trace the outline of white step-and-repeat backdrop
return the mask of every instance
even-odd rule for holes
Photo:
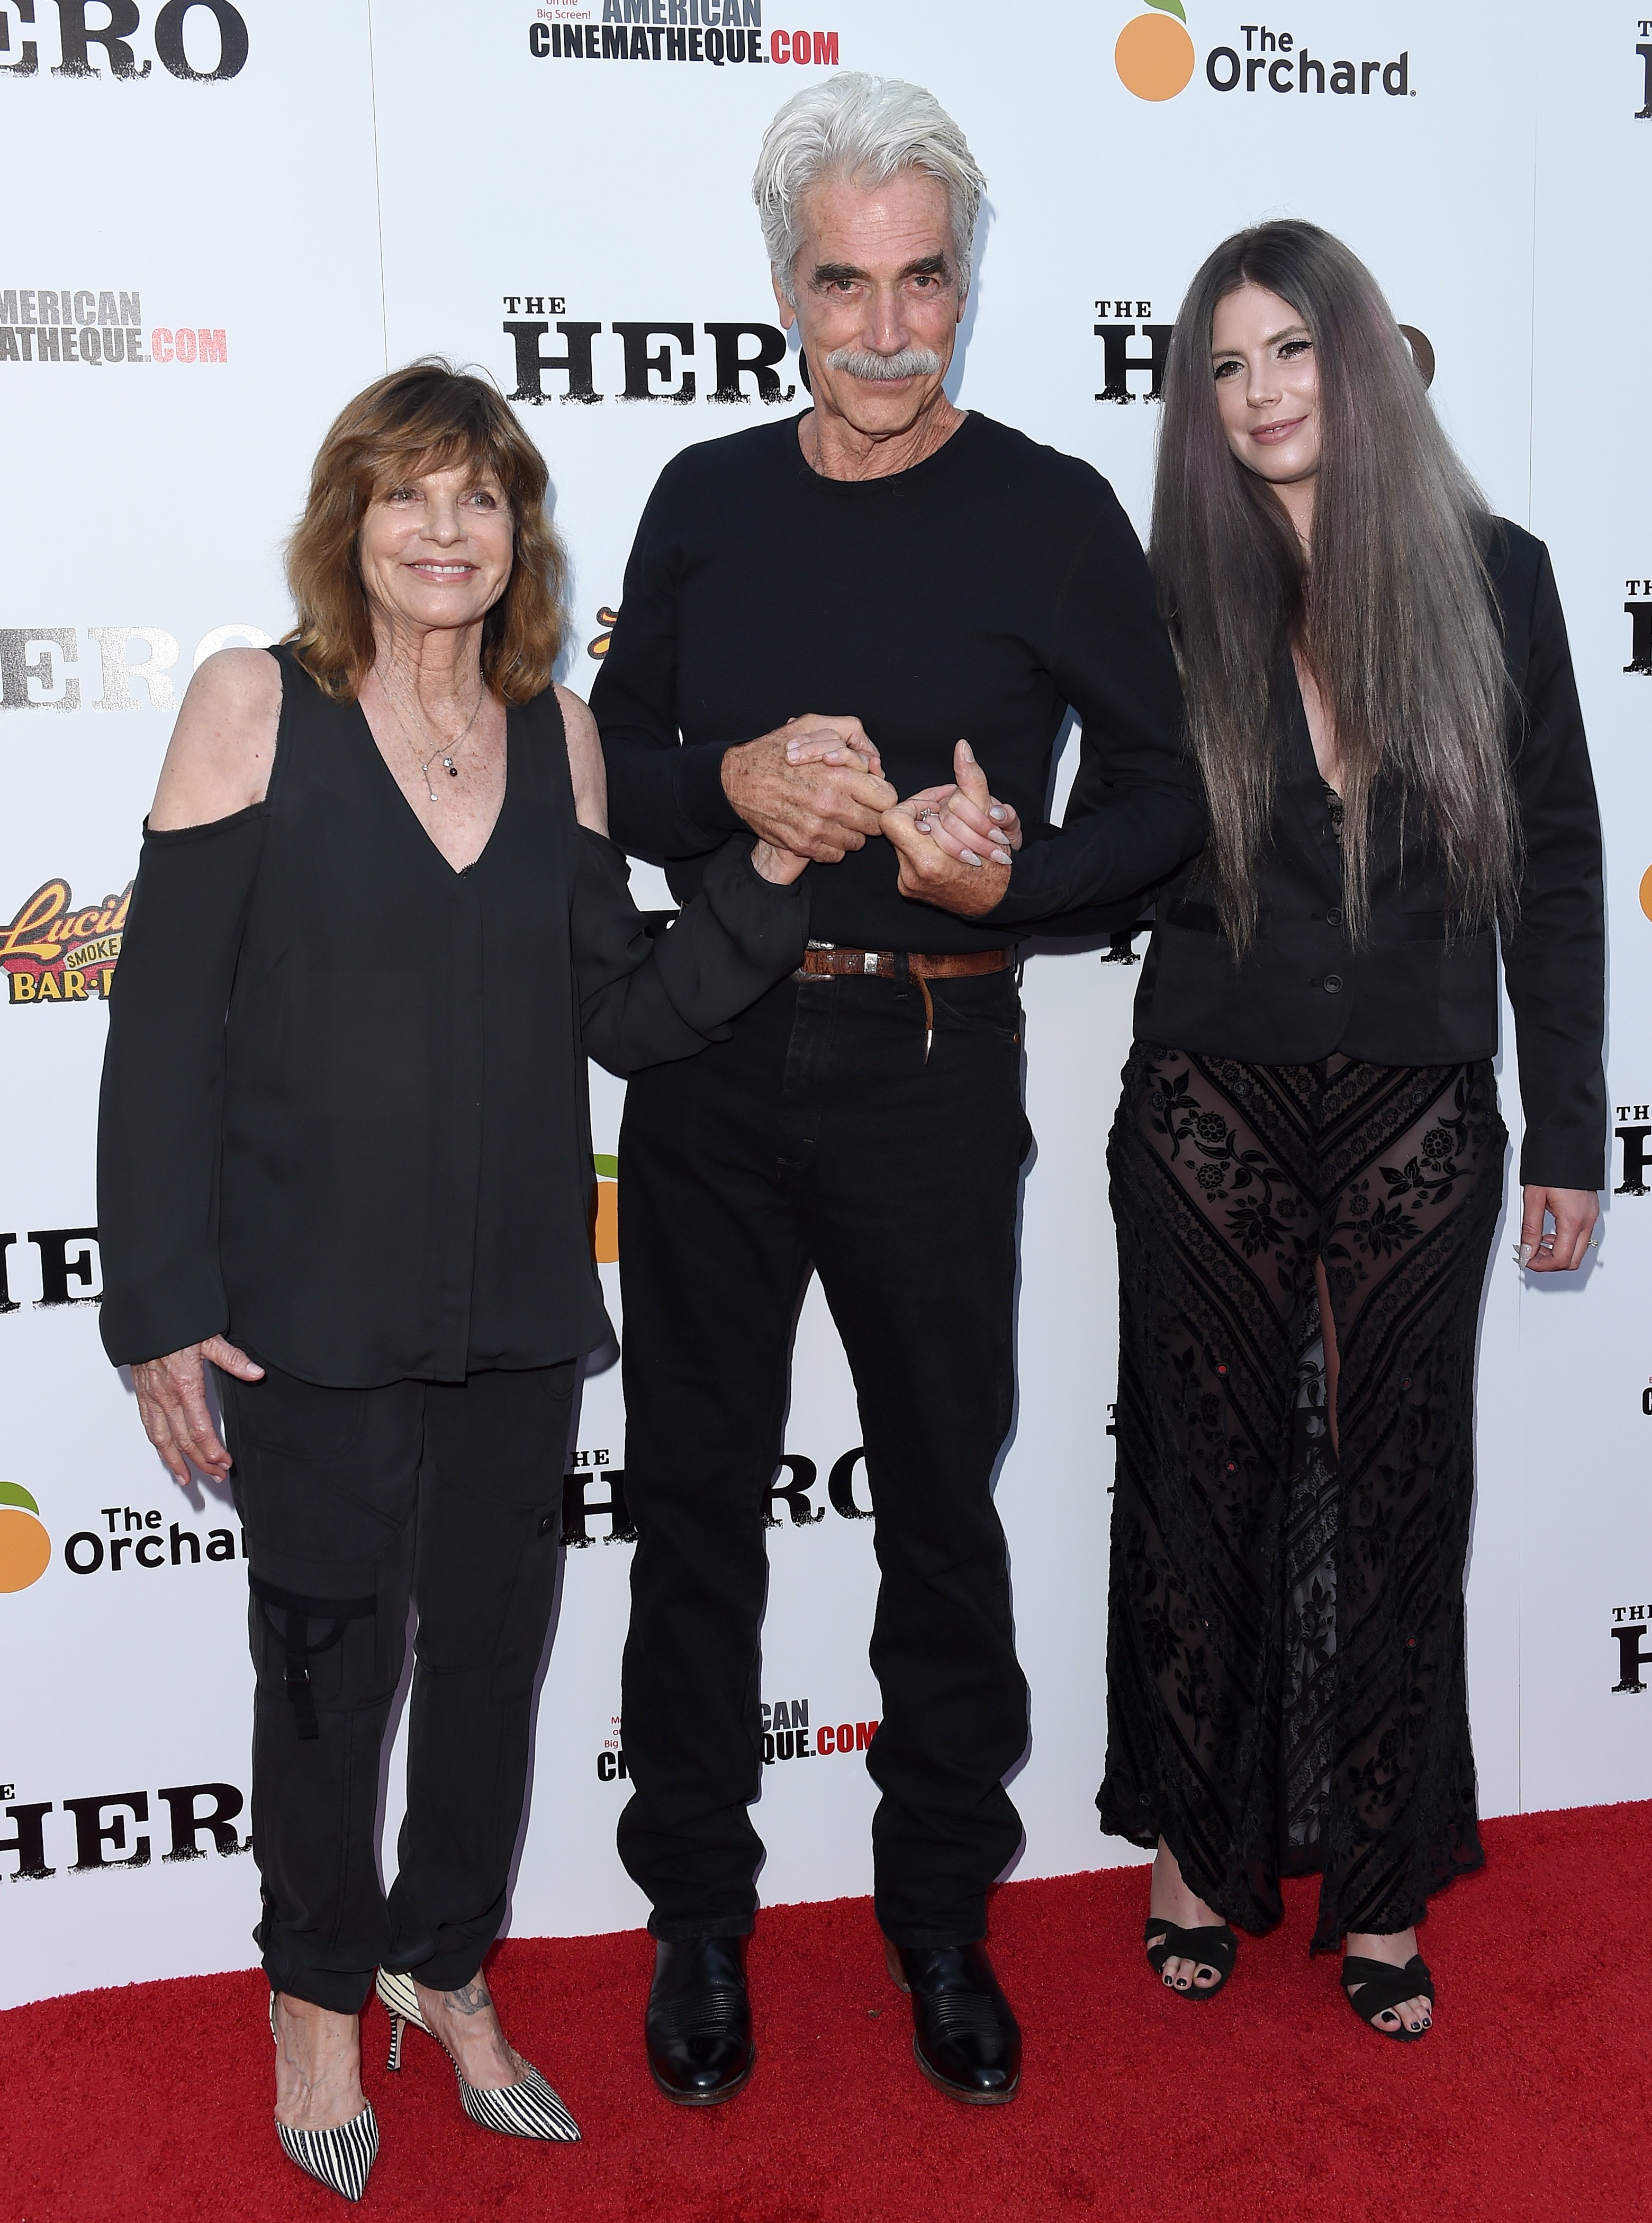
[[[492,372],[546,454],[574,565],[569,683],[584,692],[598,668],[640,505],[672,452],[804,402],[776,318],[747,186],[762,126],[784,97],[842,65],[923,81],[958,117],[991,180],[956,397],[1097,464],[1145,530],[1158,364],[1180,293],[1208,247],[1242,222],[1291,212],[1332,227],[1370,261],[1434,370],[1435,403],[1496,507],[1549,541],[1569,617],[1607,823],[1611,913],[1611,1190],[1601,1248],[1578,1281],[1524,1286],[1500,1238],[1484,1312],[1479,1507],[1471,1573],[1472,1692],[1483,1804],[1492,1813],[1644,1796],[1652,1753],[1652,475],[1643,425],[1652,307],[1633,242],[1652,161],[1652,24],[1614,0],[1563,9],[1528,0],[1300,0],[1274,21],[1242,23],[1231,1],[959,0],[0,0],[0,117],[13,186],[0,267],[0,1062],[5,1112],[0,1214],[0,1999],[250,1962],[256,1886],[246,1847],[249,1697],[240,1531],[224,1498],[165,1477],[98,1341],[92,1140],[104,1012],[143,816],[183,686],[214,647],[278,636],[290,622],[280,557],[320,435],[344,399],[388,367],[432,350]],[[1096,1834],[1115,1295],[1102,1162],[1136,974],[1092,950],[1049,951],[1028,967],[1028,1099],[1040,1147],[1025,1186],[1018,1424],[1000,1482],[1035,1734],[1014,1792],[1027,1824],[1023,1875],[1135,1857]],[[867,1890],[866,1741],[880,1702],[866,1659],[874,1572],[853,1390],[823,1305],[805,1308],[776,1523],[763,1685],[772,1740],[760,1811],[771,1901]],[[571,1540],[513,1916],[519,1934],[596,1931],[645,1918],[612,1848],[626,1785],[617,1717],[629,1549],[622,1533],[625,1420],[613,1368],[589,1383],[564,1515]],[[620,1088],[595,1075],[596,1148],[615,1149]]]

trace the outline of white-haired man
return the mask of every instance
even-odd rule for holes
[[[813,411],[685,450],[663,472],[638,532],[611,646],[592,697],[606,746],[615,838],[665,860],[680,897],[739,825],[810,859],[811,946],[804,967],[701,1055],[632,1082],[622,1131],[627,1496],[638,1529],[622,1715],[633,1796],[619,1825],[621,1857],[651,1899],[657,1956],[646,2033],[655,2081],[676,2100],[706,2104],[739,2089],[754,2058],[741,1941],[753,1926],[760,1848],[747,1811],[761,1779],[758,1658],[766,1572],[762,1518],[780,1455],[792,1323],[810,1270],[819,1273],[856,1382],[881,1582],[870,1652],[883,1700],[867,1764],[882,1794],[873,1824],[877,1909],[893,1975],[912,1993],[917,2064],[943,2090],[975,2103],[1008,2100],[1019,2083],[1020,2033],[983,1949],[986,1897],[1022,1834],[1003,1780],[1026,1744],[1026,1688],[1015,1657],[1006,1556],[991,1482],[1011,1417],[1016,1189],[1030,1138],[1020,1097],[1020,1018],[1011,946],[1019,924],[1069,909],[1078,889],[1122,898],[1164,874],[1202,840],[1201,809],[1178,756],[1179,690],[1138,544],[1107,485],[1088,468],[952,404],[943,387],[965,299],[983,179],[955,123],[919,87],[845,72],[789,101],[767,131],[754,184],[783,322],[799,325]],[[1040,824],[1054,742],[1070,705],[1084,723],[1079,827],[1020,847],[1020,820]],[[1003,797],[982,859],[944,814],[953,780],[989,802],[963,735],[992,768]]]

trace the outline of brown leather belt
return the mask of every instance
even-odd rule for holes
[[[1015,960],[1010,948],[957,954],[927,954],[916,953],[862,950],[827,944],[810,944],[794,978],[824,977],[888,979],[904,985],[909,979],[917,981],[922,997],[925,1023],[925,1063],[930,1055],[934,1032],[933,1004],[928,985],[929,980],[985,976],[1009,969]]]

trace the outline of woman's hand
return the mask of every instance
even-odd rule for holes
[[[180,1486],[188,1486],[190,1464],[213,1481],[223,1481],[230,1471],[232,1461],[215,1428],[205,1401],[205,1369],[208,1362],[248,1382],[263,1379],[264,1370],[222,1337],[214,1337],[151,1361],[135,1363],[130,1370],[143,1429],[171,1475]]]
[[[912,801],[919,805],[919,830],[929,833],[949,855],[968,865],[991,857],[994,848],[1018,852],[1025,838],[1018,812],[990,794],[986,778],[966,741],[960,740],[955,751],[955,784],[925,790]]]
[[[848,716],[835,719],[809,714],[789,722],[786,728],[785,762],[790,768],[817,762],[843,767],[882,778],[881,755],[857,717]]]
[[[1013,849],[1020,845],[1021,831],[1017,814],[992,798],[986,778],[967,742],[960,740],[955,752],[955,784],[924,790],[884,814],[881,828],[900,857],[899,891],[908,898],[923,901],[966,917],[980,916],[993,909],[1006,894]]]
[[[1519,1252],[1521,1265],[1533,1273],[1573,1270],[1583,1263],[1599,1214],[1597,1192],[1528,1185],[1524,1188]],[[1554,1220],[1553,1232],[1545,1233],[1545,1214]]]

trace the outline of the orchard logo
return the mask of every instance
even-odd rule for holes
[[[1206,82],[1218,93],[1329,95],[1346,98],[1372,98],[1377,91],[1396,99],[1416,96],[1409,83],[1409,49],[1389,60],[1354,60],[1313,54],[1299,35],[1257,23],[1237,28],[1245,51],[1233,45],[1220,45],[1211,49],[1205,64]]]
[[[1193,77],[1196,57],[1181,0],[1149,0],[1150,12],[1138,15],[1126,23],[1114,45],[1115,70],[1126,89],[1140,99],[1158,103],[1181,93]]]
[[[597,1263],[615,1263],[619,1259],[618,1205],[618,1157],[606,1154],[593,1154],[593,1166],[596,1176],[592,1231],[593,1255]]]
[[[107,998],[120,952],[132,885],[90,905],[77,905],[68,880],[56,878],[41,885],[22,903],[9,923],[0,929],[0,967],[6,977],[8,1002],[13,1005],[62,1005]]]
[[[41,1519],[38,1502],[26,1489],[10,1481],[0,1481],[0,1593],[17,1592],[32,1585],[44,1572],[51,1559],[51,1539]]]
[[[1236,26],[1231,35],[1234,42],[1214,45],[1205,56],[1204,74],[1207,87],[1220,94],[1239,92],[1369,98],[1379,91],[1396,98],[1416,97],[1409,81],[1409,49],[1390,59],[1359,60],[1312,53],[1299,34],[1255,22]],[[1148,0],[1149,10],[1126,22],[1114,47],[1115,69],[1125,87],[1141,100],[1163,103],[1182,92],[1194,76],[1196,57],[1181,0]]]

